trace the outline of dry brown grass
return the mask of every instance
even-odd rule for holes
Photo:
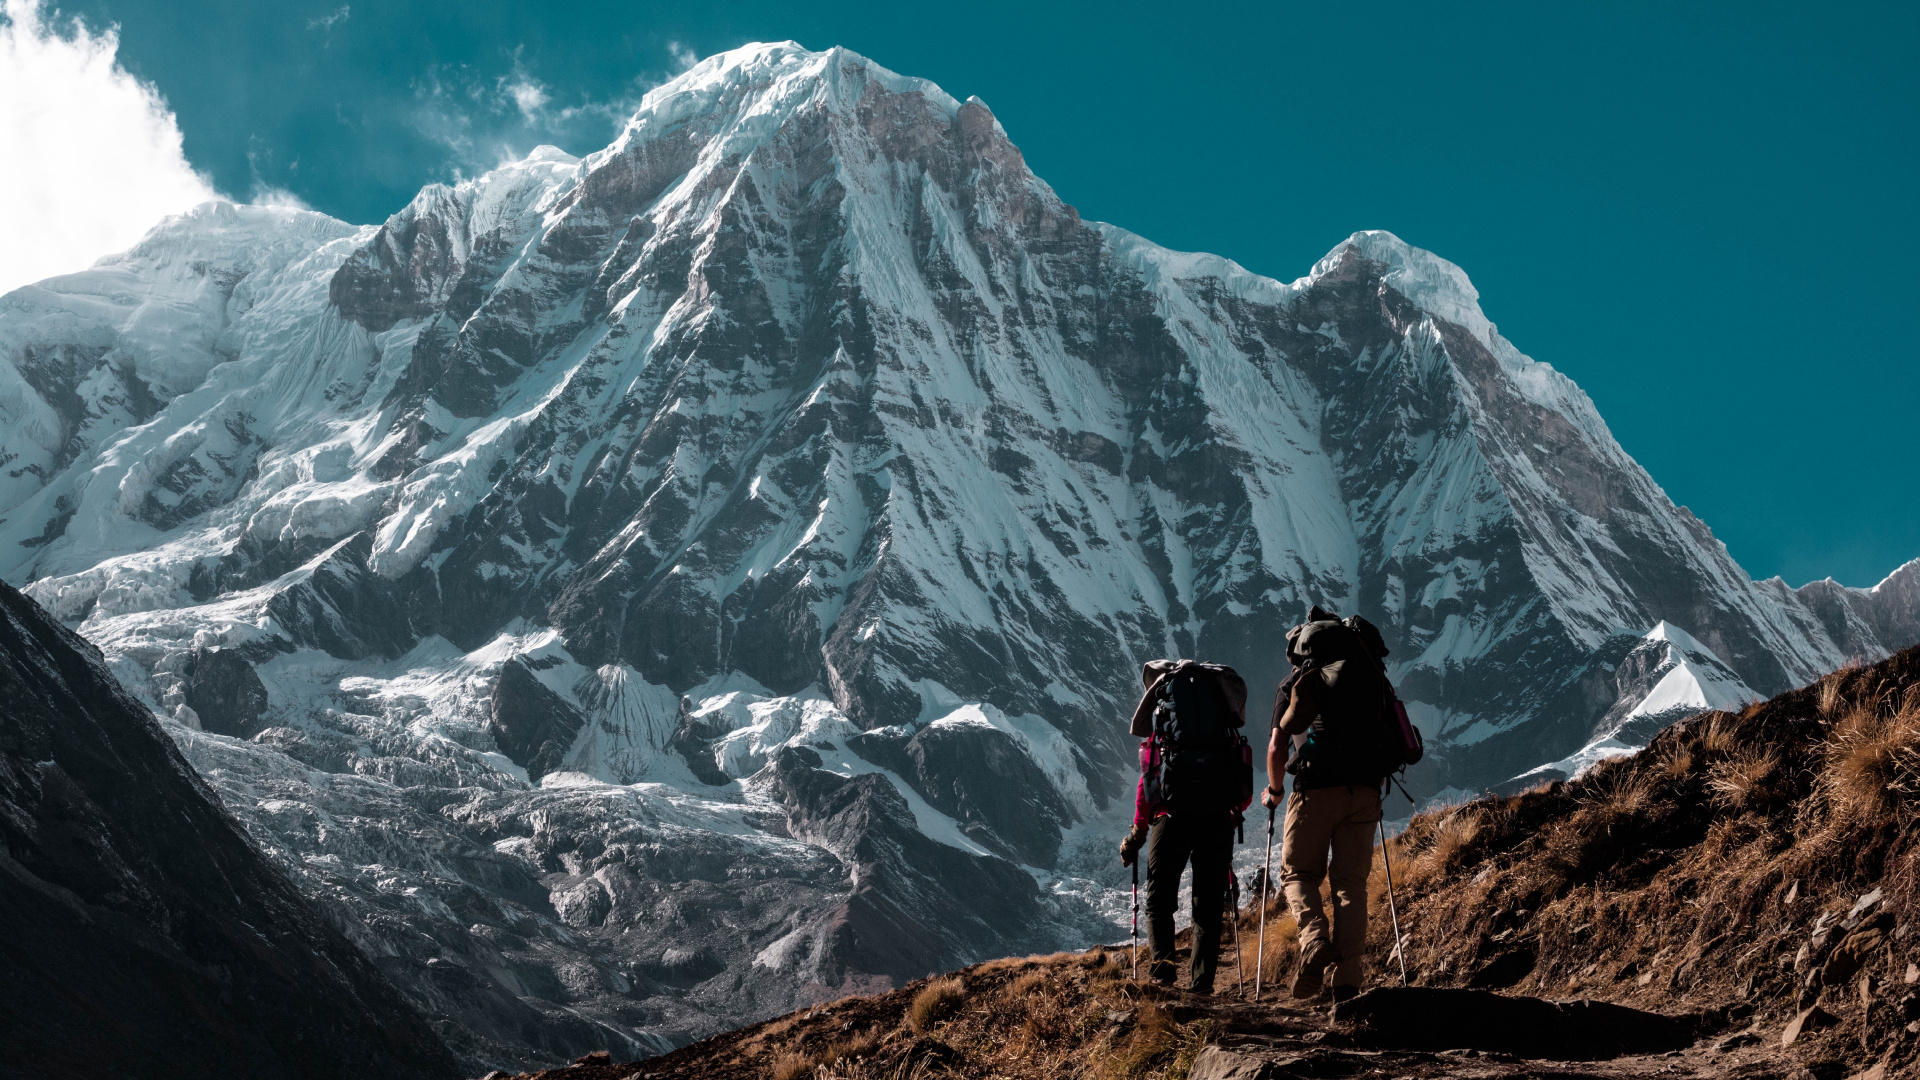
[[[1241,953],[1234,955],[1232,929],[1226,929],[1216,987],[1229,988],[1236,976],[1243,981],[1249,997],[1257,977],[1263,988],[1270,988],[1291,978],[1298,938],[1298,928],[1283,898],[1276,892],[1267,913],[1264,928],[1264,950],[1262,946],[1262,931],[1257,904],[1248,904],[1239,917]],[[1262,995],[1263,1000],[1272,1000],[1269,990]]]
[[[1644,771],[1627,766],[1626,759],[1615,759],[1596,768],[1583,790],[1584,800],[1588,806],[1609,816],[1630,816],[1647,809],[1653,802],[1657,794],[1655,778]],[[1710,749],[1723,742],[1730,745],[1730,741],[1719,738],[1721,713],[1708,725],[1704,740]]]
[[[1692,773],[1695,762],[1694,754],[1686,748],[1677,747],[1662,757],[1661,773],[1668,781],[1675,781],[1683,779]]]
[[[1738,747],[1741,718],[1733,714],[1717,712],[1711,714],[1703,728],[1699,744],[1700,748],[1710,753],[1719,754],[1731,752]]]
[[[815,1064],[831,1067],[839,1065],[844,1062],[862,1059],[872,1054],[879,1044],[880,1036],[875,1032],[870,1031],[847,1038],[833,1041],[815,1057]]]
[[[1830,718],[1837,716],[1845,700],[1845,688],[1856,668],[1850,665],[1825,676],[1818,684],[1816,694],[1816,704],[1821,715]]]
[[[1748,747],[1717,762],[1709,769],[1707,786],[1719,803],[1737,810],[1745,810],[1764,803],[1769,784],[1781,765],[1778,753],[1765,747]]]
[[[1135,1024],[1115,1050],[1100,1063],[1095,1075],[1113,1080],[1143,1076],[1156,1066],[1167,1062],[1175,1056],[1181,1042],[1182,1030],[1175,1022],[1171,1012],[1161,1005],[1151,1005],[1140,1010]]]
[[[1911,785],[1916,759],[1920,757],[1920,711],[1904,711],[1889,717],[1870,707],[1862,706],[1851,709],[1833,724],[1828,740],[1823,781],[1836,813],[1869,818],[1886,814],[1894,805],[1902,789]]]
[[[925,1034],[957,1012],[966,1001],[966,990],[958,978],[949,977],[932,981],[914,997],[908,1013],[909,1025],[915,1033]]]
[[[1021,976],[1010,986],[1009,993],[1017,997],[1024,997],[1051,988],[1052,979],[1046,970],[1036,970]]]
[[[1410,880],[1432,879],[1448,875],[1457,864],[1463,852],[1470,848],[1482,829],[1482,815],[1475,807],[1459,807],[1441,819],[1433,828],[1428,842],[1407,867],[1406,873]]]
[[[716,1066],[702,1074],[736,1080],[927,1080],[944,1076],[1030,1080],[1070,1075],[1107,1080],[1179,1078],[1208,1037],[1204,1019],[1182,1024],[1166,1006],[1169,993],[1147,983],[1130,981],[1124,955],[1097,948],[1088,952],[998,960],[876,997],[850,998],[742,1031],[723,1057],[704,1058]],[[1224,958],[1225,992],[1231,992],[1232,962]]]
[[[812,1077],[815,1073],[815,1064],[810,1056],[791,1051],[784,1051],[775,1055],[770,1066],[769,1075],[772,1080],[799,1080]]]

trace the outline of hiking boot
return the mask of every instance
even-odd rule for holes
[[[1291,996],[1296,999],[1310,999],[1318,997],[1323,991],[1324,981],[1320,971],[1311,971],[1303,966],[1295,976],[1291,984]]]
[[[1303,957],[1300,967],[1291,984],[1291,995],[1296,999],[1309,999],[1318,997],[1325,987],[1324,974],[1326,969],[1331,963],[1331,949],[1322,947]]]

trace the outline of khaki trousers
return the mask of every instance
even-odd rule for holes
[[[1367,929],[1367,886],[1372,860],[1374,827],[1382,819],[1379,789],[1358,785],[1292,791],[1286,808],[1281,861],[1281,887],[1298,925],[1303,963],[1318,967],[1337,964],[1332,985],[1358,987],[1363,982]],[[1331,933],[1320,895],[1321,881],[1330,876],[1335,904]]]

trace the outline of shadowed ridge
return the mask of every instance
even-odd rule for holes
[[[0,925],[7,926],[0,961],[0,1059],[9,1075],[83,1075],[105,1077],[424,1078],[456,1076],[455,1062],[441,1042],[368,961],[279,875],[239,832],[149,714],[119,687],[93,648],[11,587],[0,582],[0,886]]]

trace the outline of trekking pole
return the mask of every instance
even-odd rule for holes
[[[1270,861],[1276,808],[1269,807],[1269,817],[1266,834],[1266,853],[1264,857],[1259,896],[1260,912],[1254,995],[1253,999],[1256,1003],[1260,998],[1264,968],[1264,932],[1270,887]]]
[[[1138,888],[1139,876],[1137,858],[1132,867],[1132,927],[1130,933],[1132,952],[1132,970],[1131,979],[1137,982],[1138,972],[1138,923],[1139,905]]]
[[[1244,1000],[1244,956],[1239,928],[1240,901],[1237,875],[1229,866],[1229,894],[1232,906],[1231,921],[1236,952],[1236,995]]]
[[[1397,918],[1397,910],[1386,835],[1384,831],[1384,818],[1379,823],[1383,864],[1385,868],[1388,887],[1390,912],[1395,938],[1395,953],[1398,958],[1403,986],[1408,984],[1408,975],[1404,952],[1404,941]]]

